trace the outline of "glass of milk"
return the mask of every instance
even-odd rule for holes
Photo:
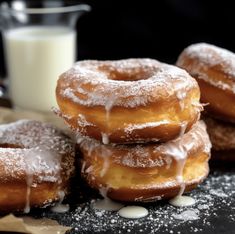
[[[15,108],[48,112],[53,107],[57,106],[55,96],[56,83],[59,75],[70,68],[76,60],[76,35],[75,26],[78,18],[82,13],[90,10],[89,6],[85,4],[74,5],[70,4],[68,0],[64,1],[51,1],[46,1],[18,1],[14,1],[10,4],[6,3],[2,4],[0,10],[0,19],[4,42],[4,49],[7,67],[9,96]]]

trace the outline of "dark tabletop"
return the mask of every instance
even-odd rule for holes
[[[186,234],[191,233],[216,234],[231,234],[235,233],[235,170],[231,164],[223,164],[222,162],[211,165],[211,171],[209,177],[196,189],[189,194],[196,200],[196,204],[190,207],[182,207],[180,208],[171,206],[166,200],[148,204],[138,204],[145,207],[150,211],[147,217],[135,220],[122,218],[118,216],[117,212],[95,210],[92,206],[94,200],[99,197],[96,193],[87,187],[78,177],[73,180],[73,192],[66,202],[70,204],[71,210],[64,214],[57,214],[52,212],[48,209],[44,210],[33,210],[32,215],[36,217],[46,217],[58,220],[61,224],[73,227],[71,234],[76,233],[84,234],[89,233],[158,233]]]

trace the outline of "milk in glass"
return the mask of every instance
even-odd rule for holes
[[[64,27],[36,26],[30,26],[16,29],[8,30],[4,33],[5,49],[7,61],[9,81],[10,82],[9,86],[10,96],[13,101],[14,106],[19,108],[43,111],[49,111],[52,107],[56,106],[55,89],[57,80],[59,75],[69,69],[75,61],[76,32],[71,29]]]

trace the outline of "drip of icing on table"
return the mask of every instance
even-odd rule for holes
[[[56,83],[59,75],[71,67],[75,61],[76,41],[76,33],[72,29],[65,27],[35,26],[29,26],[16,29],[7,30],[4,34],[4,42],[7,61],[9,80],[10,84],[9,88],[11,97],[14,105],[17,108],[29,109],[43,111],[49,111],[54,106],[56,106],[55,91]]]
[[[68,212],[70,208],[69,204],[62,204],[62,203],[64,199],[65,195],[64,190],[63,192],[62,190],[58,192],[59,200],[59,201],[56,205],[51,208],[51,211],[57,213],[64,213]]]
[[[135,219],[142,218],[148,215],[148,210],[146,208],[139,206],[127,206],[122,208],[118,211],[118,213],[119,215],[124,218]]]
[[[93,205],[94,208],[100,210],[113,211],[117,211],[121,209],[124,205],[120,203],[114,201],[107,197],[107,188],[101,188],[100,191],[100,193],[103,197],[103,199],[99,200],[96,201]]]

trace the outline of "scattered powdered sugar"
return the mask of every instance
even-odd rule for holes
[[[46,212],[41,215],[47,217],[57,219],[60,223],[73,227],[71,234],[80,233],[80,234],[91,233],[148,233],[152,234],[157,233],[170,233],[174,234],[197,233],[210,233],[214,231],[216,233],[229,233],[228,230],[234,230],[235,212],[235,175],[234,170],[226,172],[222,171],[212,172],[206,181],[189,194],[196,200],[196,204],[190,207],[176,207],[169,205],[167,201],[162,201],[146,204],[140,204],[149,210],[148,216],[135,220],[126,219],[119,216],[117,212],[104,211],[96,210],[92,208],[93,201],[88,198],[88,190],[85,189],[84,197],[86,198],[87,202],[79,202],[79,195],[77,200],[74,201],[77,206],[72,212],[61,215]],[[223,193],[227,195],[227,197],[222,197],[216,193],[210,192],[218,189],[223,191]],[[221,224],[226,227],[227,232],[223,231],[221,228]],[[77,190],[81,191],[80,186]]]
[[[178,213],[174,213],[173,212],[172,217],[178,220],[186,221],[195,220],[199,219],[198,212],[199,214],[199,210],[195,209],[188,209],[190,210],[186,210],[181,213],[177,214]]]
[[[220,197],[227,197],[228,195],[224,193],[222,189],[210,189],[209,192],[210,194]]]

